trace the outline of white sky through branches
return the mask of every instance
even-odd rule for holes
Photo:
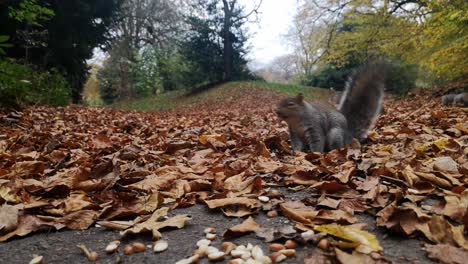
[[[248,43],[250,47],[248,58],[251,62],[250,64],[252,68],[258,68],[268,63],[277,56],[285,55],[290,51],[283,36],[287,33],[292,21],[292,19],[296,11],[297,1],[295,0],[263,0],[262,4],[259,10],[259,23],[250,23],[247,25],[250,37]],[[246,12],[249,12],[255,4],[258,4],[259,0],[239,0],[240,3],[246,7]]]
[[[276,57],[287,54],[290,50],[283,36],[287,34],[296,10],[297,0],[263,0],[262,4],[259,10],[258,18],[258,22],[251,22],[246,24],[249,38],[248,42],[249,52],[247,58],[250,61],[249,66],[254,70],[266,65]],[[88,61],[89,64],[96,63],[100,65],[107,55],[100,50],[96,48],[93,58]],[[245,6],[245,11],[249,13],[256,4],[257,6],[260,0],[238,0],[241,5]],[[251,20],[255,19],[253,15]]]

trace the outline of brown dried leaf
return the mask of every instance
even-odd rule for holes
[[[155,211],[149,219],[144,222],[137,224],[130,228],[126,230],[121,232],[121,235],[136,234],[148,232],[152,232],[153,239],[159,239],[161,236],[160,229],[167,227],[173,227],[180,228],[184,227],[186,222],[192,219],[186,215],[178,215],[171,217],[166,220],[159,222],[158,221],[159,218],[166,215],[169,209],[170,208],[164,207]]]
[[[464,264],[468,258],[468,251],[465,249],[458,248],[448,244],[439,244],[435,245],[425,244],[423,249],[428,253],[428,257],[436,260],[446,264]]]
[[[16,207],[6,204],[5,204],[0,207],[0,235],[10,232],[16,228],[18,224],[19,211]]]
[[[241,236],[248,233],[253,232],[254,232],[260,228],[260,227],[255,221],[252,217],[250,217],[240,224],[232,227],[226,230],[223,235],[224,238],[228,239]]]

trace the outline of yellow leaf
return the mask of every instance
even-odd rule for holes
[[[428,147],[430,144],[423,144],[425,145],[417,146],[415,149],[420,152],[425,152]]]
[[[21,202],[20,197],[13,193],[13,192],[10,187],[4,186],[0,186],[0,198],[1,198],[7,202],[14,203],[16,204]]]
[[[205,145],[208,143],[208,139],[211,138],[213,138],[219,141],[224,141],[224,139],[223,135],[201,135],[199,138],[199,142]]]
[[[449,140],[445,138],[440,138],[442,139],[439,139],[433,142],[433,143],[439,150],[443,150],[445,147],[449,142]]]
[[[466,134],[468,134],[468,125],[467,125],[463,123],[458,123],[454,126],[458,129],[462,131]]]
[[[449,140],[445,138],[441,138],[433,142],[424,144],[425,145],[418,146],[415,148],[417,151],[424,152],[428,149],[427,148],[431,146],[431,145],[435,145],[439,150],[443,150],[445,147],[449,142]]]
[[[391,145],[382,145],[384,146],[380,146],[379,149],[380,151],[385,152],[392,152],[393,148],[393,146]]]
[[[374,251],[381,251],[382,249],[375,235],[363,230],[361,230],[347,226],[343,226],[336,224],[326,224],[324,225],[318,225],[314,227],[314,230],[326,233],[345,240],[346,240],[352,243],[341,243],[347,247],[355,246],[357,252],[365,253],[368,254]]]

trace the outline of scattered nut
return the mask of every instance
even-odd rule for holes
[[[206,238],[209,240],[211,240],[211,241],[216,239],[216,234],[211,233],[207,233],[209,234],[206,234]]]
[[[199,240],[196,244],[199,248],[201,245],[205,245],[209,246],[211,243],[211,241],[207,239],[203,239]]]
[[[78,246],[88,259],[89,261],[94,262],[98,259],[99,256],[97,252],[91,251],[88,250],[85,245],[81,244],[82,245],[78,245]]]
[[[221,245],[221,247],[224,251],[226,254],[230,254],[230,252],[237,246],[234,243],[230,242],[223,242]]]
[[[273,189],[268,192],[268,196],[272,198],[278,198],[282,196],[281,192],[275,189]]]
[[[327,250],[328,246],[328,242],[327,239],[321,239],[318,244],[317,246],[321,249],[323,250]]]
[[[270,251],[274,251],[275,252],[285,249],[285,246],[281,244],[277,243],[274,243],[270,245],[269,248]]]
[[[97,261],[98,257],[99,259],[99,254],[97,252],[93,251],[91,253],[90,251],[90,256],[88,258],[89,261],[93,262]]]
[[[258,198],[261,202],[265,202],[265,203],[269,201],[271,199],[267,196],[259,196]]]
[[[421,208],[425,210],[430,211],[432,210],[432,206],[428,205],[421,205]]]
[[[244,245],[240,245],[235,248],[238,250],[243,250],[243,251],[247,250],[246,246]]]
[[[288,257],[292,257],[296,255],[296,250],[294,249],[285,249],[281,250],[278,252]]]
[[[196,254],[188,258],[177,261],[175,264],[192,264],[197,263],[200,257],[200,256]]]
[[[273,263],[279,263],[286,259],[287,257],[284,255],[278,252],[276,252],[272,254],[271,257],[270,257]]]
[[[210,246],[209,246],[206,251],[206,254],[209,255],[213,253],[215,253],[220,252],[218,248]]]
[[[268,217],[273,218],[278,216],[278,212],[275,210],[270,210],[272,211],[268,211],[267,214]]]
[[[198,249],[193,252],[194,253],[193,255],[197,254],[201,257],[204,257],[207,253],[208,247],[210,246],[206,245],[201,245]]]
[[[110,242],[106,247],[105,249],[106,253],[111,254],[115,252],[118,248],[121,243],[119,240],[115,240],[115,241]]]
[[[132,245],[126,245],[123,250],[123,251],[125,255],[129,255],[134,253],[134,249],[133,249]]]
[[[33,259],[28,263],[30,264],[42,264],[43,262],[43,256],[33,255]]]
[[[301,236],[307,243],[307,241],[314,240],[316,236],[315,235],[314,231],[310,230],[302,233],[301,232]]]
[[[241,256],[242,259],[247,260],[250,258],[251,258],[252,255],[251,254],[249,251],[244,251],[242,255]]]
[[[205,234],[214,233],[216,233],[216,229],[212,227],[207,227],[209,228],[205,228],[204,231]]]
[[[235,249],[230,252],[231,256],[235,258],[239,258],[246,252],[248,251]]]
[[[215,253],[208,254],[208,259],[211,261],[218,261],[223,260],[226,254],[224,252],[218,251],[217,252],[213,252]]]
[[[272,262],[272,260],[267,256],[261,256],[261,257],[254,259],[258,262],[262,264],[271,264]]]
[[[227,263],[230,264],[243,264],[246,262],[242,259],[236,258],[237,259],[232,259]]]
[[[257,259],[263,256],[264,256],[263,250],[258,246],[254,246],[252,250],[251,254],[254,259]]]
[[[165,240],[160,240],[156,242],[153,247],[153,251],[156,253],[162,252],[166,250],[167,250],[168,246],[168,242]]]
[[[131,246],[132,246],[134,253],[138,253],[146,251],[146,246],[144,244],[137,242],[133,242]]]
[[[250,243],[248,243],[246,249],[250,251],[253,249],[253,245]]]
[[[382,258],[382,254],[381,256],[380,254],[376,252],[372,252],[370,255],[374,260],[378,260]]]
[[[287,240],[284,245],[287,249],[293,249],[297,247],[297,243],[295,241],[291,240]]]

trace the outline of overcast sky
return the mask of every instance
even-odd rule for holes
[[[252,61],[252,66],[256,68],[261,65],[269,62],[274,58],[281,55],[287,54],[289,51],[283,36],[287,33],[296,10],[296,0],[263,0],[260,10],[259,19],[259,23],[251,23],[248,25],[249,31],[252,37],[249,41],[249,45],[252,47],[248,58]],[[240,0],[238,1],[246,7],[246,12],[250,11],[254,3],[258,3],[260,0]]]
[[[290,51],[284,39],[283,35],[287,34],[289,28],[296,10],[297,0],[263,0],[262,4],[259,10],[258,23],[248,23],[247,26],[249,34],[251,37],[248,42],[248,46],[250,46],[250,52],[247,57],[250,62],[249,64],[252,69],[256,69],[262,67],[276,57],[286,54]],[[246,12],[250,12],[254,6],[258,5],[260,0],[238,0],[242,5],[246,7]],[[94,56],[88,63],[101,63],[105,56],[104,53],[96,49]]]

